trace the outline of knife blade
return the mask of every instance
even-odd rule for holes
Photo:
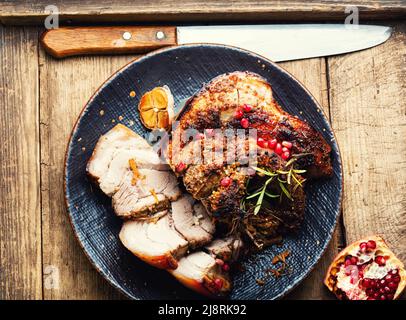
[[[167,46],[197,43],[212,43],[236,46],[259,54],[276,62],[340,54],[369,48],[385,42],[390,36],[392,31],[390,27],[385,26],[367,25],[322,24],[269,24],[267,25],[233,25],[164,27],[146,26],[94,27],[64,27],[46,31],[41,38],[41,42],[48,53],[55,57],[60,58],[76,55],[95,54],[139,53],[146,52]]]

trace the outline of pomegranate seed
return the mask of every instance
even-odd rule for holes
[[[351,259],[346,259],[344,264],[345,266],[346,267],[351,265]]]
[[[287,152],[283,152],[281,156],[283,158],[281,159],[288,160],[290,157],[290,153],[288,150]]]
[[[285,148],[291,149],[293,145],[292,144],[292,143],[287,141],[283,141],[282,144],[282,146],[287,147]]]
[[[224,261],[221,259],[216,259],[215,261],[217,265],[223,266],[224,265]]]
[[[282,147],[282,152],[289,152],[289,149],[285,147]]]
[[[392,294],[387,294],[386,296],[387,300],[393,300],[394,299],[394,295]]]
[[[355,265],[356,263],[357,265],[358,259],[358,258],[354,256],[352,257],[351,258],[351,263]]]
[[[367,248],[372,250],[376,248],[376,242],[372,240],[369,240],[367,243]]]
[[[392,275],[388,273],[385,277],[386,282],[390,282],[392,280],[393,276]]]
[[[371,288],[367,288],[366,292],[367,296],[373,296],[374,292],[375,291]]]
[[[257,141],[257,145],[262,148],[267,148],[268,146],[268,142],[262,138],[258,138]]]
[[[360,251],[363,253],[365,253],[367,248],[367,244],[366,242],[362,242],[361,244],[360,242],[359,248],[360,246]]]
[[[363,278],[362,285],[366,288],[371,288],[371,280],[367,278],[365,278],[364,280]]]
[[[384,286],[384,291],[388,293],[389,293],[393,290],[387,286],[385,288]]]
[[[223,280],[219,278],[216,278],[214,281],[214,283],[217,289],[221,289],[223,286]]]
[[[381,288],[385,286],[386,282],[384,279],[381,279],[378,283],[378,287]]]
[[[375,280],[370,280],[371,285],[370,283],[371,288],[376,287],[376,283],[377,284]]]
[[[379,291],[381,294],[385,294],[386,292],[387,291],[383,288],[380,288]]]
[[[380,300],[386,300],[386,296],[382,294],[380,297]]]
[[[277,140],[275,139],[270,139],[272,140],[268,141],[268,146],[270,149],[274,149],[275,148],[277,144]]]
[[[379,256],[375,257],[375,262],[380,266],[385,266],[386,262],[385,258],[382,256]]]
[[[397,275],[399,273],[398,269],[393,269],[389,272],[393,275]]]
[[[240,123],[243,128],[245,129],[249,127],[249,123],[248,119],[244,118],[242,119],[241,119]]]
[[[392,290],[396,290],[398,286],[398,284],[394,282],[390,282],[389,284],[388,282],[388,287]]]
[[[227,177],[225,177],[221,180],[220,184],[221,182],[221,186],[226,187],[228,187],[231,183],[232,182],[231,178]]]
[[[244,112],[251,112],[252,110],[252,106],[248,104],[244,104],[243,107]]]
[[[282,152],[282,147],[280,143],[277,143],[275,149],[275,154],[276,152],[279,156]]]
[[[181,163],[177,164],[175,168],[178,173],[180,173],[184,171],[186,167],[186,166],[183,162],[179,162]]]
[[[380,295],[378,294],[380,293],[376,292],[373,294],[374,299],[378,299]]]
[[[206,129],[205,131],[207,135],[207,136],[212,137],[214,134],[214,129]]]
[[[399,283],[400,282],[400,278],[397,274],[396,276],[394,276],[393,280],[395,283]]]
[[[242,118],[244,114],[242,110],[237,110],[235,113],[234,117],[237,119],[241,119]]]
[[[230,266],[226,263],[224,263],[222,267],[222,269],[226,272],[230,270]]]

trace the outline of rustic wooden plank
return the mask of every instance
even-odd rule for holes
[[[331,91],[330,96],[332,120],[343,157],[345,189],[343,205],[345,232],[348,244],[349,243],[371,234],[381,234],[388,241],[390,246],[404,262],[406,258],[406,138],[406,59],[406,23],[397,23],[392,37],[387,42],[377,47],[343,56],[328,58]]]
[[[1,114],[0,121],[0,186],[0,299],[42,299],[41,235],[40,188],[38,106],[38,35],[37,28],[7,27],[0,26],[0,101]]]
[[[326,67],[326,62],[325,58],[311,59],[281,63],[280,65],[301,81],[321,105],[326,116],[329,117],[330,111],[329,112],[328,89]],[[324,286],[322,282],[328,267],[334,257],[342,246],[342,240],[340,236],[341,232],[340,222],[327,249],[322,258],[310,275],[290,294],[287,297],[287,299],[331,299],[333,297]]]
[[[42,25],[46,16],[45,7],[51,4],[58,6],[60,14],[60,21],[64,23],[81,23],[85,22],[96,23],[105,22],[112,23],[122,22],[193,21],[203,20],[218,21],[291,21],[342,20],[346,17],[345,8],[349,5],[358,7],[361,19],[389,19],[402,18],[406,12],[406,3],[401,0],[343,0],[339,2],[332,0],[319,0],[307,1],[291,0],[281,1],[219,0],[206,0],[203,7],[201,1],[195,0],[186,0],[176,6],[172,0],[140,0],[136,1],[122,0],[105,2],[96,0],[73,0],[69,1],[55,0],[51,3],[46,0],[31,1],[23,0],[15,1],[5,0],[0,8],[0,21],[5,24],[26,24],[30,23]]]
[[[50,276],[59,274],[59,288],[44,286],[44,299],[104,299],[121,298],[120,294],[107,283],[93,268],[80,247],[73,233],[66,210],[63,186],[64,164],[65,152],[71,130],[84,105],[96,89],[115,71],[135,56],[97,57],[81,57],[62,60],[55,60],[40,49],[40,99],[41,111],[40,115],[41,151],[42,202],[43,224],[43,270],[49,270]]]

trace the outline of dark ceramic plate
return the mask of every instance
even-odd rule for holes
[[[258,73],[271,83],[276,100],[290,113],[306,120],[318,130],[332,146],[334,176],[330,179],[309,183],[307,187],[307,201],[304,224],[297,235],[287,236],[282,247],[270,247],[259,254],[252,256],[243,262],[246,271],[235,274],[231,299],[273,299],[282,297],[308,275],[325,250],[331,238],[340,211],[342,188],[342,176],[340,154],[331,128],[319,105],[307,90],[288,73],[273,63],[253,53],[235,48],[218,45],[188,45],[156,51],[130,63],[107,80],[86,105],[73,131],[67,152],[65,177],[67,206],[74,230],[81,245],[92,263],[110,283],[132,299],[193,299],[201,297],[182,286],[167,273],[149,266],[139,260],[123,247],[117,237],[122,223],[113,213],[109,199],[100,192],[88,179],[85,172],[86,164],[99,137],[119,122],[129,126],[136,132],[145,136],[147,132],[139,120],[137,105],[142,94],[156,86],[169,85],[175,99],[175,104],[192,95],[211,79],[220,74],[238,70]],[[278,279],[270,278],[263,287],[257,286],[256,279],[264,276],[264,269],[269,268],[274,255],[288,249],[292,252],[288,260],[292,272]],[[131,91],[137,92],[135,97],[130,96]],[[102,109],[105,115],[99,114]]]

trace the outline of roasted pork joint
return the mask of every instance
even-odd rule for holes
[[[260,249],[279,240],[284,233],[296,231],[303,221],[305,205],[305,194],[303,189],[307,179],[332,176],[332,168],[330,154],[331,148],[321,135],[304,121],[285,112],[273,97],[271,85],[259,75],[248,72],[233,72],[216,77],[188,101],[178,118],[179,124],[173,132],[167,151],[168,162],[176,175],[182,179],[186,189],[196,199],[200,200],[221,226],[228,226],[229,231],[237,230],[244,234]],[[230,139],[230,131],[235,139]]]

